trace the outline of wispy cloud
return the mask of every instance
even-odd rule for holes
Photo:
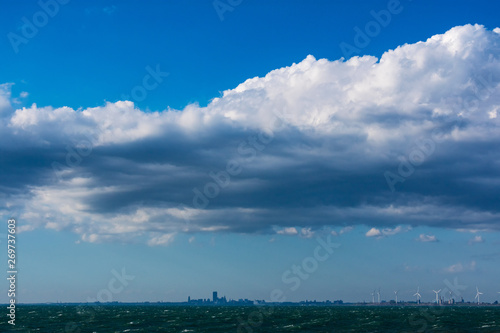
[[[103,13],[109,15],[113,15],[116,11],[118,7],[116,5],[112,5],[110,6],[106,6],[102,7],[98,6],[93,6],[85,8],[85,14],[88,15],[98,15]]]
[[[154,236],[148,240],[147,244],[151,246],[166,246],[173,242],[175,234],[160,234],[162,235]]]
[[[109,14],[107,15],[111,15],[115,12],[117,8],[115,5],[111,5],[113,6],[107,6],[102,9],[104,13]]]
[[[391,236],[411,230],[411,227],[406,227],[398,226],[394,228],[386,228],[382,229],[372,228],[365,234],[368,237],[382,237]]]
[[[471,245],[479,243],[484,243],[485,241],[482,236],[478,235],[474,236],[473,238],[469,240],[469,245]]]
[[[342,228],[338,231],[334,230],[331,231],[331,233],[333,236],[337,236],[345,234],[350,232],[355,228],[352,226],[347,226]]]
[[[410,265],[405,263],[404,266],[404,271],[409,272],[413,272],[420,271],[421,269],[421,267],[416,265]]]
[[[297,229],[294,227],[288,227],[277,231],[276,233],[278,234],[285,235],[297,235],[298,233]]]
[[[312,238],[315,234],[311,227],[307,228],[301,228],[297,229],[296,227],[287,227],[280,229],[276,230],[276,234],[293,236],[297,235],[303,238]]]
[[[476,268],[476,263],[475,261],[471,261],[469,264],[465,264],[465,265],[460,262],[456,264],[452,265],[448,267],[444,268],[444,271],[448,273],[457,273],[469,271],[474,271]]]
[[[420,234],[418,238],[416,240],[420,242],[436,242],[438,241],[435,235],[425,234]]]
[[[300,233],[301,237],[306,238],[312,238],[314,236],[314,232],[310,229],[312,228],[302,228]]]

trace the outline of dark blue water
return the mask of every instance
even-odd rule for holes
[[[6,315],[0,326],[0,332],[185,332],[333,332],[500,332],[500,306],[457,306],[453,307],[439,306],[398,307],[354,306],[308,307],[294,306],[232,306],[225,307],[209,306],[205,307],[154,305],[103,305],[99,306],[81,305],[22,305],[17,307],[15,327],[8,324]]]

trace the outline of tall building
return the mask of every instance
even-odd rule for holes
[[[218,295],[217,291],[214,291],[213,294],[213,303],[216,303],[218,299]]]

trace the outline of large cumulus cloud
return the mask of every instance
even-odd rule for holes
[[[384,53],[380,59],[368,56],[330,61],[309,56],[300,63],[272,71],[264,77],[250,79],[215,99],[206,107],[191,105],[182,110],[167,109],[160,112],[143,112],[128,101],[108,103],[101,107],[81,109],[41,107],[14,109],[9,84],[0,86],[1,166],[1,214],[19,217],[24,229],[47,228],[73,231],[86,241],[142,239],[152,245],[171,242],[173,234],[180,232],[226,232],[267,233],[295,226],[315,229],[331,225],[365,224],[375,227],[390,227],[398,224],[421,225],[466,229],[499,229],[500,165],[500,30],[489,31],[480,25],[465,25],[415,44],[404,45]]]

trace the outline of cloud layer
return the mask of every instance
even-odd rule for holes
[[[300,63],[272,71],[264,77],[250,79],[215,99],[206,107],[191,105],[182,110],[167,109],[160,112],[144,112],[128,101],[108,103],[101,107],[80,109],[44,107],[15,108],[9,84],[0,85],[1,171],[1,214],[20,218],[24,230],[43,228],[71,230],[89,242],[140,239],[152,245],[170,244],[175,233],[186,232],[288,233],[295,226],[311,232],[325,226],[364,224],[388,230],[402,224],[413,226],[421,225],[461,229],[499,229],[500,165],[500,28],[490,32],[480,25],[457,27],[416,44],[407,44],[386,52],[380,59],[369,56],[333,61],[309,56]]]

